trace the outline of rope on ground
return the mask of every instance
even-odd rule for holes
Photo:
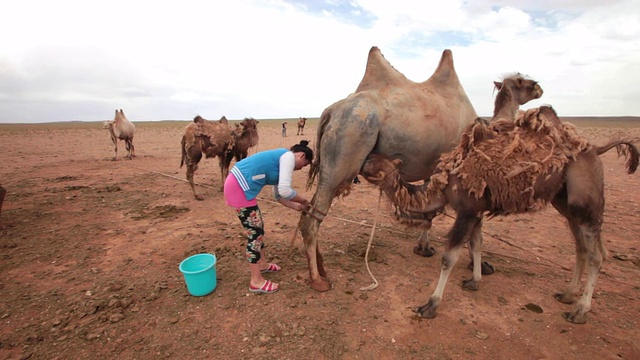
[[[370,235],[365,254],[365,262],[366,268],[374,283],[369,285],[370,286],[360,288],[361,291],[369,291],[374,289],[378,287],[379,283],[373,275],[369,267],[368,260],[369,251],[372,244],[372,241],[374,237],[377,220],[380,208],[380,205],[382,197],[382,191],[380,191],[379,198],[373,225]]]
[[[486,235],[490,236],[510,246],[532,255],[556,266],[563,270],[570,271],[574,271],[552,260],[532,252],[526,249],[501,238],[499,235],[486,233],[486,231],[481,231]],[[380,204],[380,199],[379,197],[378,210],[375,216],[374,225],[371,225],[331,215],[326,217],[331,217],[343,221],[363,226],[367,226],[372,228],[371,235],[365,256],[366,259],[376,225],[379,210]],[[130,165],[126,165],[135,169],[163,176],[177,180],[188,182],[187,180],[170,175],[158,172],[140,168]],[[520,258],[486,250],[482,250],[487,253],[503,257],[509,257],[520,261],[533,263],[531,261]],[[637,285],[631,284],[611,277],[607,280],[637,288]],[[383,227],[379,229],[393,233],[405,235],[411,235],[408,233]],[[298,224],[291,241],[292,245],[295,242],[297,234],[299,230],[299,222]],[[196,185],[211,189],[216,189],[212,186],[203,184],[195,183]],[[374,280],[376,286],[371,289],[376,288],[378,283],[369,270],[368,262],[367,265],[367,269]],[[260,200],[276,203],[276,202],[268,199],[260,198]],[[456,218],[443,212],[443,215],[453,219]],[[433,241],[431,242],[436,242],[442,244],[446,243],[443,241]],[[633,271],[638,271],[635,269],[629,269]]]

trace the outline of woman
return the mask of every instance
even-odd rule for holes
[[[274,196],[282,204],[297,211],[301,211],[307,206],[308,201],[297,193],[291,186],[293,171],[301,169],[310,164],[313,159],[313,152],[308,146],[308,141],[302,140],[299,144],[292,146],[289,150],[282,148],[260,152],[246,158],[236,163],[225,180],[224,189],[224,194],[227,205],[234,207],[241,222],[247,234],[248,240],[245,256],[249,263],[251,277],[249,291],[259,293],[272,293],[278,291],[279,285],[263,278],[262,273],[275,272],[282,270],[278,264],[266,263],[263,248],[264,227],[261,212],[258,206],[256,197],[265,185],[274,185]]]

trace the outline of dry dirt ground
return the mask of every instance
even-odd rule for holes
[[[566,323],[561,314],[573,307],[555,301],[552,294],[567,284],[574,262],[574,247],[564,220],[551,208],[533,215],[498,218],[485,222],[484,259],[496,266],[496,274],[484,277],[478,292],[464,292],[459,283],[470,276],[466,251],[452,274],[436,319],[420,320],[411,309],[426,303],[437,282],[444,237],[453,220],[443,215],[436,220],[431,235],[439,254],[425,259],[412,253],[419,231],[396,224],[389,215],[389,206],[382,204],[369,259],[371,271],[381,285],[372,291],[360,291],[373,282],[366,269],[364,255],[378,207],[378,191],[369,184],[355,184],[351,196],[335,201],[320,230],[320,242],[329,276],[336,288],[323,294],[312,291],[305,282],[308,277],[306,258],[290,245],[299,215],[271,201],[270,188],[260,195],[266,226],[269,257],[284,269],[268,277],[282,285],[277,294],[259,295],[248,293],[248,269],[242,255],[245,242],[235,213],[223,203],[217,159],[204,161],[195,177],[205,201],[195,201],[180,166],[180,138],[186,122],[139,122],[135,139],[136,159],[111,161],[113,150],[107,131],[95,122],[22,126],[0,125],[0,182],[8,191],[0,219],[0,358],[7,359],[384,359],[640,359],[640,222],[640,175],[626,175],[623,162],[613,150],[604,155],[607,201],[603,236],[610,253],[598,281],[587,325]],[[217,290],[204,298],[189,295],[178,266],[184,258],[203,251],[217,255]],[[260,121],[260,150],[292,145],[304,138],[315,139],[315,121],[308,122],[305,136],[295,136],[294,120],[289,121],[289,137],[280,136],[281,120]],[[640,123],[576,122],[583,133],[596,144],[620,133],[640,136]],[[294,186],[303,192],[308,169],[295,173]]]

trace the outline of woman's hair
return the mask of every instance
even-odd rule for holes
[[[294,145],[289,149],[293,152],[302,152],[305,154],[305,158],[309,161],[313,161],[313,151],[308,147],[309,141],[307,140],[301,140],[299,144]]]

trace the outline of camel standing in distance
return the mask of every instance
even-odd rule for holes
[[[231,128],[225,115],[218,121],[209,121],[197,115],[192,122],[185,128],[185,132],[181,140],[182,157],[180,167],[187,164],[186,177],[191,187],[195,199],[200,201],[204,199],[197,194],[193,178],[203,154],[207,158],[218,157],[221,174],[222,184],[219,190],[223,191],[224,181],[228,173],[231,161],[235,156],[236,162],[247,157],[249,148],[257,145],[259,138],[257,130],[258,121],[251,118],[246,118],[240,123]]]
[[[309,173],[308,186],[313,185],[314,179],[318,179],[317,188],[312,200],[314,207],[322,213],[327,213],[335,196],[348,195],[352,183],[370,153],[380,153],[403,159],[400,172],[403,179],[410,182],[428,179],[434,169],[440,154],[451,149],[465,127],[475,119],[477,115],[462,86],[454,69],[451,50],[445,50],[435,71],[429,79],[421,83],[412,82],[390,65],[376,46],[370,50],[364,76],[355,92],[325,109],[321,115],[316,142],[316,156]],[[324,269],[317,239],[320,220],[303,213],[299,222],[306,249],[312,288],[317,291],[325,291],[331,288]]]
[[[300,117],[298,122],[297,123],[297,134],[295,135],[304,135],[304,127],[306,123],[307,118],[305,117]]]
[[[122,139],[125,143],[125,147],[128,153],[126,157],[128,160],[135,156],[135,149],[133,143],[133,139],[135,131],[135,125],[127,119],[122,109],[118,110],[116,108],[114,120],[105,122],[103,127],[108,129],[110,134],[111,139],[114,145],[115,154],[112,160],[117,160],[117,154],[118,150],[117,141]]]

